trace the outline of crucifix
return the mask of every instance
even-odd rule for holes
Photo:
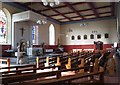
[[[22,28],[20,28],[21,32],[21,33],[22,38],[25,30],[22,26]]]

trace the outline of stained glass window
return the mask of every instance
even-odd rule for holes
[[[0,43],[7,43],[7,18],[4,12],[2,11],[4,10],[0,10]]]
[[[37,26],[32,26],[32,41],[33,45],[37,45],[38,43],[38,26],[36,25]]]

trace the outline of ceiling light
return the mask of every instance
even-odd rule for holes
[[[45,17],[40,17],[39,21],[38,19],[36,23],[39,24],[46,24],[47,22],[47,18]]]
[[[60,1],[58,0],[42,0],[44,6],[47,6],[48,5],[52,7],[55,5],[59,5],[60,3]]]

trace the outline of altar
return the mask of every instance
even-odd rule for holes
[[[15,55],[15,50],[10,49],[12,50],[10,50],[9,48],[8,50],[4,50],[4,52],[9,54],[10,56],[14,57]]]

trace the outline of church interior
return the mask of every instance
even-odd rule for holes
[[[64,0],[24,0],[26,1],[18,0],[0,0],[0,85],[46,85],[50,84],[57,85],[97,85],[95,84],[102,85],[120,85],[120,25],[120,2],[116,0],[115,1],[109,0],[104,0],[99,1],[95,0]]]

